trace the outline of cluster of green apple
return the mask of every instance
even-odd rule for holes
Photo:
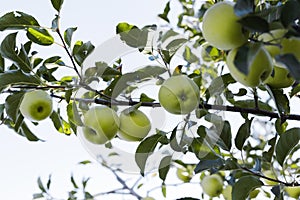
[[[282,54],[293,54],[300,61],[300,37],[292,37],[286,38],[285,35],[288,31],[283,28],[276,26],[270,32],[259,35],[257,39],[263,43],[251,60],[247,69],[248,73],[240,72],[242,71],[236,67],[235,60],[238,50],[247,45],[250,49],[254,48],[254,44],[249,41],[249,32],[244,30],[242,26],[239,22],[239,18],[234,11],[234,2],[223,1],[215,4],[206,11],[203,17],[202,32],[205,39],[209,44],[221,50],[230,50],[226,58],[226,63],[231,74],[234,79],[244,85],[250,87],[256,87],[262,84],[266,84],[273,88],[285,88],[291,86],[295,81],[287,68],[283,65],[275,61],[275,56]]]

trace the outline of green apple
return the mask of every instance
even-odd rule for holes
[[[148,134],[151,128],[151,123],[147,116],[141,111],[139,110],[134,110],[128,113],[127,110],[125,110],[121,112],[120,117],[120,124],[118,136],[123,139],[129,141],[140,141],[144,139]]]
[[[169,78],[162,84],[159,90],[158,98],[161,105],[164,109],[173,114],[187,114],[191,112],[198,107],[200,95],[199,87],[197,86],[195,82],[185,75],[177,75]]]
[[[83,127],[83,129],[84,137],[90,142],[96,144],[104,144],[115,137],[118,131],[119,125],[120,125],[120,121],[118,116],[114,110],[106,106],[97,106],[90,108],[84,115],[84,120],[83,120],[85,127]]]
[[[194,172],[193,174],[194,170],[194,167],[191,165],[189,165],[185,168],[177,168],[176,173],[177,177],[182,181],[184,182],[188,182],[192,179]]]
[[[271,170],[267,170],[263,172],[264,176],[268,177],[269,178],[276,179],[276,177],[273,171]],[[264,183],[267,185],[277,185],[278,183],[267,179],[263,179]]]
[[[242,72],[238,69],[234,63],[235,58],[239,48],[234,49],[229,52],[226,62],[231,75],[237,81],[246,86],[251,87],[256,87],[258,86],[269,77],[273,69],[273,63],[272,59],[270,55],[266,50],[266,49],[262,47],[260,48],[259,48],[256,54],[249,65],[248,73],[247,75]],[[251,49],[251,44],[250,47]]]
[[[220,175],[216,174],[212,174],[214,175],[205,176],[201,182],[200,183],[204,193],[206,193],[208,196],[213,197],[219,196],[222,193],[223,189],[223,181]]]
[[[225,200],[232,200],[232,186],[230,185],[228,185],[223,189],[222,194]]]
[[[272,57],[274,57],[279,54],[280,54],[281,50],[281,43],[285,34],[287,33],[287,30],[283,29],[277,29],[273,30],[268,33],[264,33],[260,35],[259,34],[258,40],[262,41],[266,43],[264,46],[268,52],[269,52]]]
[[[30,91],[25,93],[21,102],[20,107],[20,111],[24,117],[32,121],[40,121],[45,119],[50,116],[53,110],[52,100],[50,96],[47,92],[40,90],[33,90],[35,91]]]
[[[282,47],[281,55],[282,54],[286,54],[290,53],[294,55],[298,60],[299,62],[300,60],[300,37],[291,37],[289,38],[284,38],[281,43]]]
[[[274,66],[273,73],[266,79],[264,83],[275,89],[284,88],[291,86],[295,81],[295,80],[290,74],[289,70],[283,66]]]
[[[300,195],[300,186],[296,186],[292,187],[285,187],[285,190],[290,197],[297,199],[299,199]]]
[[[243,30],[241,25],[238,21],[239,17],[235,15],[234,10],[234,3],[226,1],[223,2],[220,2],[215,4],[208,9],[203,16],[202,31],[204,39],[212,45],[219,49],[224,50],[229,50],[241,46],[248,41],[248,34]]]

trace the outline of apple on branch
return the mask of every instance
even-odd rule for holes
[[[213,175],[206,176],[201,180],[200,184],[202,188],[204,193],[211,197],[215,197],[220,195],[222,193],[223,189],[223,181],[220,175],[216,174],[211,174]]]
[[[30,91],[25,93],[21,102],[20,107],[20,111],[24,117],[32,121],[40,121],[45,119],[50,116],[53,110],[52,100],[49,94],[46,92],[42,90],[33,90],[35,91]]]
[[[147,116],[141,111],[136,109],[130,110],[126,109],[120,113],[120,125],[118,135],[120,138],[129,141],[140,141],[144,139],[148,134],[151,128],[151,123]]]
[[[120,123],[119,117],[118,116],[116,112],[112,109],[106,106],[97,106],[90,108],[84,115],[84,121],[85,127],[83,127],[83,129],[84,137],[90,142],[96,144],[104,144],[115,137],[117,133]]]
[[[173,114],[187,114],[191,112],[197,108],[199,103],[200,93],[199,88],[196,84],[195,82],[185,75],[176,75],[167,79],[161,86],[159,90],[158,98],[161,105],[164,109]]]

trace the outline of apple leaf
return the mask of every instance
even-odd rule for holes
[[[59,12],[64,1],[65,0],[51,0],[51,2],[53,6],[55,9],[56,10]]]
[[[247,139],[250,135],[251,129],[251,123],[253,119],[253,118],[251,119],[246,119],[244,124],[241,125],[239,129],[235,138],[235,143],[236,147],[240,150],[242,150],[244,144]]]
[[[5,70],[5,61],[1,54],[0,55],[0,73],[3,73]]]
[[[172,131],[172,133],[170,137],[170,146],[174,151],[178,152],[182,152],[182,148],[178,142],[176,138],[176,135],[178,126],[176,126]]]
[[[146,167],[146,163],[149,156],[151,156],[151,155],[155,149],[155,148],[159,142],[165,135],[161,134],[159,133],[146,138],[142,141],[140,143],[136,150],[135,156],[135,160],[140,170],[141,175],[144,176],[145,169]]]
[[[172,37],[178,36],[179,34],[180,33],[176,32],[172,29],[169,30],[161,36],[161,42],[163,43],[168,39]]]
[[[191,48],[187,46],[185,46],[185,50],[183,54],[184,59],[189,63],[194,63],[198,61],[199,59],[191,50]]]
[[[140,29],[136,26],[123,22],[124,23],[119,23],[116,28],[116,33],[120,35],[120,39],[125,42],[128,46],[135,48],[138,48],[140,51],[144,49],[144,47],[146,47],[148,36],[148,32],[150,32],[146,29]]]
[[[153,102],[156,100],[149,97],[144,93],[141,93],[140,98],[140,102]]]
[[[201,172],[205,170],[212,169],[216,169],[220,168],[224,165],[225,161],[223,159],[219,158],[218,159],[212,160],[199,160],[201,161],[197,164],[195,169],[194,170],[194,171],[196,174]]]
[[[71,133],[70,124],[68,123],[63,119],[62,118],[56,111],[53,111],[50,117],[52,121],[54,126],[58,132],[66,134],[66,135],[70,135]]]
[[[35,18],[30,15],[27,14],[19,11],[13,11],[15,12],[11,12],[7,13],[0,18],[0,31],[8,30],[12,30],[25,29],[29,27],[39,27],[39,24]]]
[[[16,121],[18,116],[19,110],[20,105],[22,100],[25,93],[23,92],[19,92],[8,96],[5,101],[5,109],[6,113],[10,119],[12,119],[14,123]]]
[[[77,41],[74,46],[73,49],[72,54],[74,57],[76,62],[79,66],[83,66],[82,65],[84,61],[91,53],[94,49],[95,48],[90,41],[84,43],[81,41]]]
[[[120,94],[128,87],[132,84],[141,82],[146,81],[152,78],[154,78],[166,72],[166,69],[160,66],[147,66],[145,67],[137,70],[137,71],[124,74],[113,80],[110,85],[106,88],[104,92],[105,94],[110,96],[113,98],[115,98]]]
[[[286,95],[282,89],[273,89],[269,87],[267,87],[268,92],[275,102],[276,106],[277,109],[280,114],[289,114],[290,112],[289,100]]]
[[[237,100],[239,101],[230,100],[230,104],[231,103],[235,106],[245,108],[255,108],[256,102],[255,104],[255,100],[251,99],[247,99],[245,100]],[[273,111],[273,108],[268,104],[264,102],[260,101],[258,101],[258,107],[263,110],[269,111]]]
[[[297,84],[297,85],[293,87],[290,93],[290,97],[292,97],[296,95],[296,94],[300,92],[300,84]]]
[[[158,15],[159,17],[169,23],[170,22],[167,16],[168,16],[170,9],[170,0],[166,5],[164,9],[164,12],[163,13]]]
[[[174,55],[177,50],[183,46],[183,44],[187,42],[188,40],[184,38],[177,38],[179,39],[175,39],[171,41],[171,42],[167,44],[166,49],[167,50],[169,50],[172,56],[173,55]]]
[[[65,30],[64,35],[64,39],[65,41],[69,48],[71,45],[71,43],[73,34],[77,29],[77,27],[71,27],[73,28],[69,28]]]
[[[162,181],[165,181],[167,175],[169,171],[172,159],[172,156],[165,156],[161,161],[159,165],[159,170],[158,168],[159,174],[159,176]]]
[[[282,167],[286,157],[296,145],[298,145],[300,141],[300,128],[294,128],[287,130],[285,133],[281,134],[276,146],[276,158],[278,162]]]
[[[219,140],[217,142],[218,145],[223,149],[227,151],[231,151],[230,150],[232,146],[232,136],[230,123],[228,121],[224,121],[221,133],[219,136]]]
[[[221,76],[219,76],[214,79],[213,80],[210,85],[205,92],[205,95],[207,100],[212,96],[218,95],[222,93],[227,87],[228,85],[236,82],[233,78],[230,73],[228,73]]]
[[[291,24],[296,22],[295,21],[297,18],[298,20],[300,16],[299,11],[300,9],[300,5],[299,1],[293,0],[289,1],[287,1],[283,6],[281,13],[280,22],[285,26],[283,27],[287,27]]]
[[[83,123],[80,117],[77,107],[76,102],[70,102],[67,107],[67,114],[69,121],[70,121],[76,125],[81,126],[83,126]]]
[[[254,0],[237,0],[237,1],[234,6],[234,11],[237,16],[241,17],[254,12],[254,8],[255,8],[254,4]]]
[[[263,185],[263,182],[253,176],[243,176],[245,177],[241,177],[233,186],[232,191],[232,200],[246,200],[246,199],[251,191],[258,187],[259,187]]]
[[[18,54],[16,50],[16,39],[17,33],[12,33],[8,35],[7,35],[2,42],[0,48],[0,52],[3,57],[9,59],[16,65],[25,72],[30,72],[32,69],[32,67],[26,51],[25,44],[21,49],[19,55]]]
[[[54,39],[49,33],[46,29],[42,28],[37,28],[33,27],[35,28],[28,28],[27,30],[27,34],[26,34],[28,38],[29,39],[33,42],[37,44],[46,46],[51,45],[54,43]]]
[[[243,28],[252,32],[257,32],[261,33],[268,32],[269,30],[269,26],[268,22],[264,19],[258,16],[246,16],[242,18],[238,21],[238,22],[242,24]]]
[[[275,57],[276,61],[282,63],[287,67],[290,72],[291,76],[293,76],[296,80],[300,81],[300,63],[296,57],[292,54],[285,54],[281,55],[278,55]]]

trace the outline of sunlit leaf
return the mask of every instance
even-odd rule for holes
[[[49,33],[46,29],[40,28],[28,28],[27,31],[27,36],[31,41],[40,45],[44,45],[46,46],[50,45],[54,43],[54,39]]]

